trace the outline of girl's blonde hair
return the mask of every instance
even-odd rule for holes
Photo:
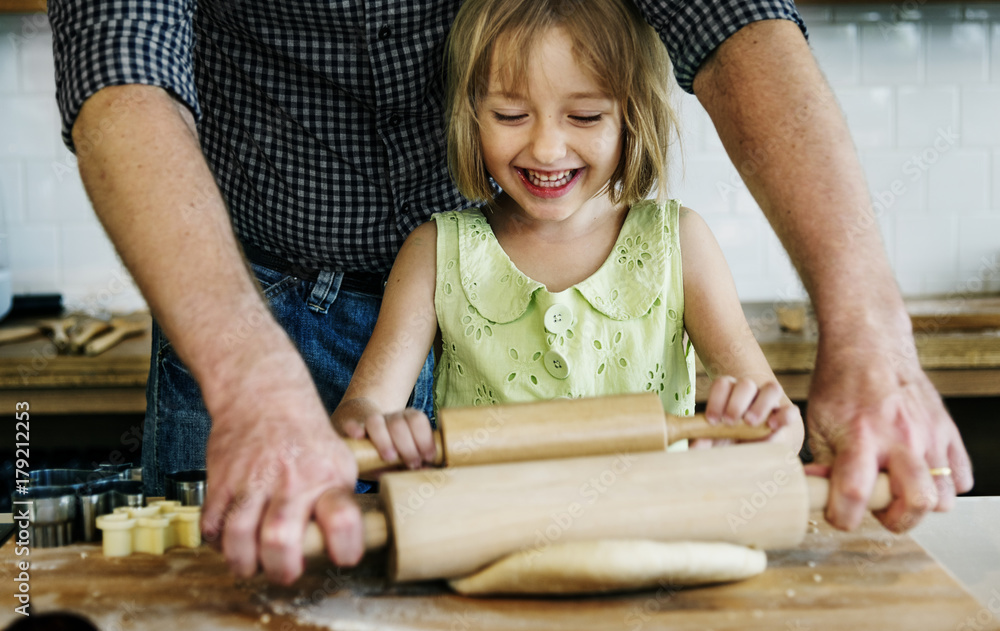
[[[648,196],[656,185],[656,198],[662,202],[666,197],[667,154],[676,130],[676,119],[670,103],[670,63],[663,43],[629,0],[465,0],[452,26],[447,45],[447,137],[449,170],[460,192],[469,200],[488,201],[495,195],[483,159],[477,110],[489,87],[491,64],[495,63],[504,91],[524,92],[529,56],[537,39],[551,28],[560,27],[570,36],[576,61],[589,71],[604,91],[617,101],[623,114],[622,157],[607,186],[611,202],[631,205]]]

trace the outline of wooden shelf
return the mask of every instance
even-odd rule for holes
[[[30,13],[47,12],[47,0],[0,0],[0,13]]]
[[[986,324],[994,323],[1000,314],[1000,296],[991,295],[961,300],[908,300],[907,304],[914,326],[916,349],[921,365],[943,397],[1000,396],[1000,329],[997,325],[969,330],[950,330],[953,326],[982,321]],[[818,336],[815,319],[809,315],[803,331],[793,333],[780,330],[772,303],[744,303],[744,311],[753,332],[778,380],[790,398],[800,401],[806,399],[816,356]],[[709,381],[699,360],[696,399],[701,403],[707,394]]]
[[[42,414],[142,413],[145,409],[145,385],[149,370],[151,333],[147,331],[141,335],[126,339],[105,353],[95,357],[58,354],[52,342],[41,334],[31,339],[0,346],[0,409],[12,409],[15,402],[28,401],[32,412]],[[10,326],[28,323],[11,321]]]

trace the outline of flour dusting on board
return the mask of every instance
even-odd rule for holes
[[[410,631],[431,627],[423,626],[430,622],[433,626],[435,619],[443,623],[453,614],[445,613],[424,599],[390,596],[374,598],[344,593],[327,595],[320,591],[310,594],[300,595],[293,598],[274,596],[258,592],[259,602],[275,616],[285,616],[302,625],[309,625],[333,631]]]
[[[284,587],[270,583],[262,577],[235,583],[238,590],[246,592],[262,613],[284,617],[299,624],[337,631],[396,631],[433,628],[435,624],[446,624],[456,616],[452,608],[436,599],[433,605],[426,599],[414,596],[446,595],[450,593],[441,581],[395,585],[386,577],[386,557],[384,553],[368,553],[356,568],[337,568],[322,560],[311,561],[302,577],[293,586]]]

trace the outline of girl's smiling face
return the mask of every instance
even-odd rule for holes
[[[484,163],[488,172],[510,198],[517,203],[524,217],[541,221],[562,221],[578,214],[595,215],[612,207],[605,189],[620,160],[622,148],[621,134],[623,122],[619,105],[573,57],[571,39],[562,29],[555,27],[546,32],[534,46],[524,81],[525,93],[511,94],[505,90],[495,65],[491,70],[488,91],[477,112]]]

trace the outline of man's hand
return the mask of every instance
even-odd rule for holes
[[[73,129],[82,180],[102,223],[174,349],[199,383],[213,426],[207,450],[208,495],[203,514],[203,532],[221,546],[234,571],[246,577],[262,565],[273,580],[288,583],[302,572],[301,538],[307,521],[314,517],[325,534],[331,559],[342,565],[356,564],[362,553],[360,511],[351,497],[357,464],[330,426],[328,417],[300,355],[272,317],[241,254],[226,207],[200,147],[193,114],[162,88],[140,85],[104,87],[84,103]],[[255,325],[247,338],[219,333],[243,329],[252,314]]]
[[[833,469],[827,517],[837,527],[851,528],[859,523],[879,469],[887,469],[896,500],[879,518],[893,530],[911,529],[928,509],[948,510],[956,491],[965,492],[973,485],[969,460],[957,431],[916,358],[909,320],[882,243],[864,176],[845,121],[797,25],[785,20],[763,20],[745,26],[720,45],[695,76],[694,91],[710,115],[727,152],[794,262],[814,305],[821,330],[807,413],[812,445]],[[929,468],[951,467],[953,476],[930,476]]]
[[[294,349],[260,358],[244,368],[241,378],[226,392],[215,392],[208,398],[214,423],[207,447],[208,491],[202,525],[206,540],[220,545],[232,571],[242,578],[253,576],[261,565],[270,581],[288,585],[300,576],[303,569],[302,538],[307,522],[314,517],[323,532],[330,559],[340,566],[356,564],[363,554],[361,514],[352,494],[358,468],[351,453],[334,431],[305,366]]]
[[[879,469],[888,471],[894,502],[876,515],[887,528],[898,533],[914,527],[928,510],[947,511],[953,506],[955,494],[971,490],[973,483],[971,464],[957,428],[944,407],[940,397],[918,363],[911,335],[905,330],[869,341],[854,339],[848,344],[833,335],[822,335],[810,392],[808,414],[811,446],[817,462],[832,464],[830,499],[825,516],[835,526],[849,530],[860,524]],[[930,469],[951,468],[951,475],[930,475]]]

